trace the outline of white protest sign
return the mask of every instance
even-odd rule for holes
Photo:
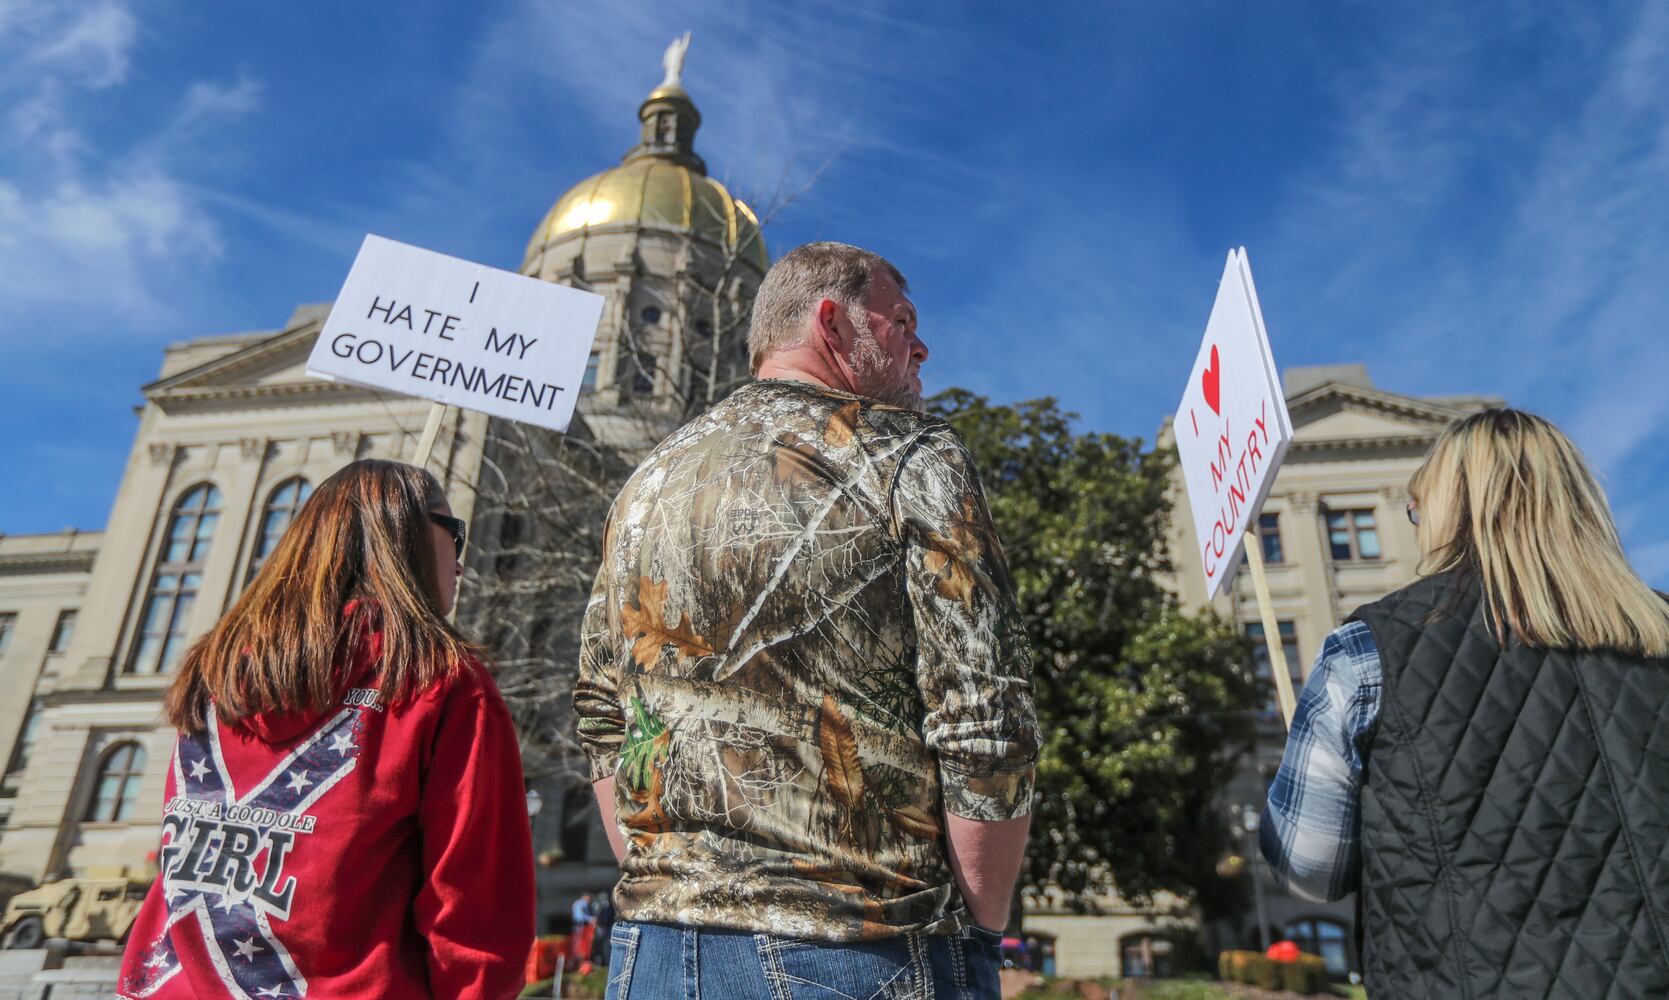
[[[1291,425],[1274,363],[1244,248],[1230,252],[1195,365],[1175,417],[1174,428],[1210,598],[1220,593],[1236,567],[1245,545],[1245,532],[1254,523],[1292,439]]]
[[[368,234],[309,358],[307,371],[310,375],[427,399],[563,431],[571,419],[604,302],[602,296],[418,248]]]

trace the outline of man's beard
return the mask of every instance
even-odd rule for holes
[[[912,387],[908,364],[900,365],[893,361],[878,344],[863,307],[848,308],[847,312],[856,333],[853,348],[848,357],[848,362],[860,385],[863,395],[917,412],[925,412],[925,403],[921,395]]]

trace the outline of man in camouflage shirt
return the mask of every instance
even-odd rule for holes
[[[631,477],[611,509],[602,567],[585,617],[576,705],[583,745],[620,863],[611,996],[676,996],[722,981],[722,996],[799,996],[794,981],[861,997],[995,996],[996,935],[1004,925],[1024,847],[1039,739],[1031,697],[1029,650],[1000,546],[969,453],[948,423],[922,413],[918,367],[927,357],[902,275],[882,257],[840,243],[798,247],[772,266],[757,295],[750,344],[758,378],[662,443]],[[756,981],[747,989],[728,979],[741,968]]]

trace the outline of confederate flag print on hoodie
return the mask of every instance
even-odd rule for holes
[[[229,997],[239,1000],[309,996],[318,1000],[426,997],[495,1000],[516,995],[533,935],[534,905],[530,834],[517,740],[506,708],[487,670],[474,661],[402,705],[388,705],[373,687],[381,635],[373,632],[359,647],[352,674],[357,679],[339,704],[321,715],[296,712],[261,715],[233,724],[210,717],[204,732],[179,736],[169,774],[159,864],[161,868],[128,939],[117,993],[130,1000]]]

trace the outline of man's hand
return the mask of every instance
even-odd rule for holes
[[[947,814],[945,828],[950,863],[958,885],[976,923],[999,934],[1006,928],[1017,878],[1024,859],[1030,820],[1030,814],[1007,820],[988,822]]]

